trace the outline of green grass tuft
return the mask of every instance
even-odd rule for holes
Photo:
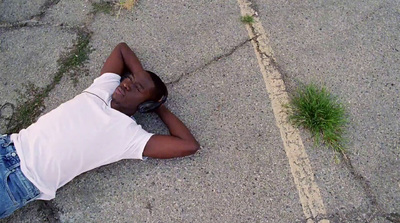
[[[111,14],[113,10],[113,4],[110,2],[101,1],[98,3],[92,3],[93,10],[91,11],[96,14],[96,13],[101,12],[105,14]]]
[[[254,19],[253,16],[247,15],[246,16],[242,16],[241,18],[241,22],[248,24],[250,24],[254,23]]]
[[[315,140],[315,144],[318,145],[323,141],[327,146],[333,148],[335,151],[345,155],[344,139],[343,136],[345,126],[348,122],[344,106],[339,102],[337,98],[331,95],[324,87],[320,88],[313,83],[308,85],[302,85],[292,97],[289,106],[291,112],[289,119],[294,125],[303,127],[311,132]]]

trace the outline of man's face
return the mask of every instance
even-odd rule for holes
[[[112,108],[117,110],[128,115],[132,115],[136,112],[138,105],[146,101],[151,99],[155,86],[149,74],[145,71],[141,72],[130,75],[122,81],[118,87],[117,87],[112,95]]]

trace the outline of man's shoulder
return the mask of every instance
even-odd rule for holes
[[[99,91],[104,91],[108,93],[109,94],[111,94],[119,84],[120,82],[120,77],[118,74],[112,73],[104,73],[104,74],[96,78],[93,82],[85,91],[95,93]]]
[[[115,73],[114,73],[109,72],[105,73],[94,79],[94,83],[98,82],[109,81],[116,81],[114,80],[120,81],[121,77],[121,76]]]

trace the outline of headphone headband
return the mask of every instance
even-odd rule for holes
[[[167,95],[163,95],[160,99],[159,101],[158,99],[158,103],[164,104],[163,103],[167,100]]]
[[[152,111],[156,109],[164,103],[167,99],[167,95],[163,95],[160,100],[156,101],[148,101],[144,102],[138,106],[138,109],[140,113],[146,113]]]

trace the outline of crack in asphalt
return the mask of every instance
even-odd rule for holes
[[[59,3],[60,0],[48,0],[40,7],[40,11],[38,14],[31,16],[31,18],[27,20],[20,21],[14,22],[4,22],[0,24],[0,28],[8,28],[12,29],[26,27],[35,27],[39,26],[52,25],[49,23],[43,23],[39,21],[44,17],[44,16],[49,8]]]
[[[4,28],[9,30],[13,30],[26,27],[32,28],[35,27],[45,27],[43,26],[52,27],[73,28],[74,28],[74,26],[70,26],[63,24],[54,24],[47,22],[41,22],[35,19],[30,19],[32,20],[17,21],[19,22],[9,23],[2,23],[0,24],[0,28]]]
[[[389,221],[393,222],[394,223],[400,223],[400,214],[398,213],[390,213],[386,214],[380,216],[383,217]]]
[[[58,207],[51,201],[40,201],[40,205],[38,211],[42,212],[45,216],[46,220],[50,223],[56,223],[61,222],[60,219],[59,213],[60,211]]]
[[[345,165],[350,172],[358,183],[360,184],[363,189],[368,201],[370,205],[370,213],[367,213],[370,215],[368,219],[367,218],[367,222],[370,222],[377,217],[382,217],[394,223],[400,223],[400,214],[395,212],[389,213],[385,213],[382,209],[378,201],[377,200],[377,196],[372,189],[370,185],[370,182],[355,169],[351,162],[351,159],[349,157],[341,159],[344,161]]]
[[[384,213],[378,203],[376,194],[373,191],[368,180],[360,173],[356,170],[352,164],[351,159],[348,157],[343,157],[343,154],[341,154],[343,160],[346,167],[351,174],[354,178],[360,185],[363,189],[367,199],[370,205],[371,211],[373,213],[369,213],[370,215],[370,219],[372,219],[379,213]]]
[[[200,66],[189,72],[183,74],[174,80],[169,82],[166,82],[166,85],[172,85],[181,81],[182,78],[188,76],[192,75],[194,73],[207,67],[215,62],[230,56],[237,50],[241,47],[248,43],[256,38],[257,37],[252,37],[254,38],[247,39],[239,44],[230,49],[229,51],[223,54],[216,56],[212,59],[203,65]]]
[[[18,21],[14,22],[0,22],[0,28],[13,28],[32,27],[39,26],[50,25],[50,23],[41,23],[40,21],[44,16],[49,8],[59,3],[60,0],[48,0],[40,7],[40,11],[38,14],[31,16],[31,18],[27,20]]]
[[[59,0],[49,0],[45,2],[43,6],[42,6],[39,14],[32,16],[32,18],[38,17],[39,19],[37,20],[40,20],[44,16],[48,9],[57,4],[61,1]]]
[[[371,222],[377,218],[377,217],[381,217],[393,223],[400,223],[400,214],[398,213],[383,213],[373,212],[373,214],[369,216],[363,218],[361,214],[365,214],[366,210],[352,210],[354,211],[344,212],[337,212],[332,214],[326,215],[318,215],[314,217],[310,217],[302,220],[299,222],[306,223],[310,220],[314,222],[319,222],[323,220],[328,220],[332,222],[337,222],[342,221],[345,219],[347,221],[354,222],[358,222],[361,220],[364,222]],[[348,218],[349,215],[353,215],[349,217]],[[360,219],[361,216],[363,219]]]
[[[76,29],[77,26],[72,26],[67,24],[61,23],[63,24],[53,24],[50,22],[42,22],[35,19],[30,19],[32,20],[17,21],[19,22],[9,23],[2,23],[0,24],[0,28],[4,28],[10,30],[12,30],[26,27],[30,28],[37,27],[42,27],[46,26],[47,27],[59,27],[69,29]],[[90,16],[90,14],[87,15]]]

